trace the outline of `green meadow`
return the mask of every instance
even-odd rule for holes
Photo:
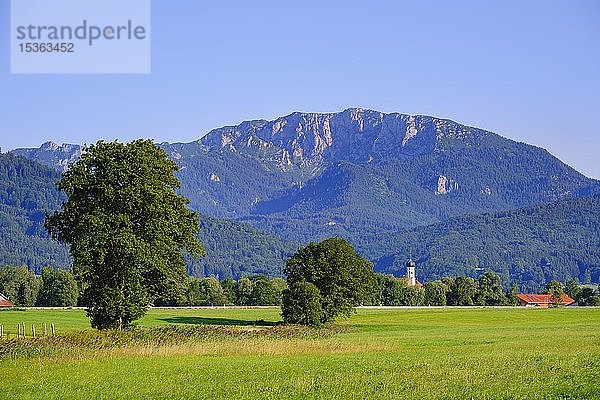
[[[139,342],[111,347],[79,348],[74,344],[75,351],[61,351],[40,355],[6,356],[0,359],[0,399],[367,399],[392,398],[445,399],[600,399],[600,308],[535,309],[513,308],[360,309],[348,319],[339,320],[336,326],[313,331],[288,329],[275,324],[281,319],[277,308],[257,309],[151,309],[138,325],[150,329],[211,328],[206,337],[169,343]],[[25,322],[29,335],[32,323],[40,331],[42,323],[55,323],[58,335],[70,335],[89,328],[88,320],[82,310],[29,310],[0,311],[0,322],[9,336],[0,347],[17,341],[13,337],[18,323]]]

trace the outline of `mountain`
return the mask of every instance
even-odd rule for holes
[[[579,173],[541,148],[509,140],[491,132],[435,117],[381,112],[354,108],[337,113],[294,113],[271,121],[256,120],[212,130],[199,140],[189,143],[164,143],[160,145],[181,168],[177,175],[182,184],[181,193],[190,199],[192,208],[206,215],[246,223],[244,230],[252,227],[280,238],[286,243],[298,243],[338,236],[347,238],[368,258],[387,261],[396,254],[405,254],[408,243],[401,240],[390,241],[385,238],[397,238],[410,229],[452,221],[457,217],[507,211],[600,194],[600,183]],[[19,149],[12,152],[44,163],[61,171],[81,153],[81,146],[46,143],[39,149]]]
[[[455,274],[476,276],[486,270],[492,270],[502,277],[504,284],[518,283],[522,290],[535,291],[542,289],[543,284],[553,279],[563,282],[574,277],[583,283],[600,282],[600,195],[563,201],[515,210],[471,216],[456,217],[434,225],[416,228],[406,232],[385,237],[374,237],[366,240],[377,241],[382,253],[391,248],[402,248],[402,252],[391,252],[375,261],[377,269],[385,273],[402,274],[406,271],[404,265],[409,250],[419,267],[419,279],[432,280]]]
[[[584,176],[540,148],[510,140],[488,131],[429,116],[416,116],[359,109],[349,109],[339,113],[295,113],[271,121],[257,120],[212,130],[200,140],[190,143],[160,144],[181,167],[178,176],[182,183],[182,193],[191,200],[192,208],[211,216],[246,221],[258,228],[298,243],[340,235],[358,242],[364,234],[385,234],[442,221],[453,216],[507,210],[587,195],[595,190],[599,183]],[[82,150],[78,146],[47,143],[39,149],[18,149],[13,152],[62,169]],[[367,245],[361,250],[370,256],[379,256]]]
[[[350,208],[359,206],[362,214],[371,215],[369,200],[377,199],[392,211],[394,226],[403,228],[420,225],[423,221],[410,222],[417,212],[425,221],[440,220],[455,215],[514,208],[578,196],[578,190],[593,182],[558,160],[543,149],[509,140],[490,132],[434,117],[391,114],[359,109],[349,109],[340,113],[318,114],[296,113],[271,121],[258,120],[213,130],[196,143],[163,146],[183,167],[180,177],[194,207],[209,214],[235,219],[246,218],[263,226],[282,218],[302,221],[325,209],[331,211],[321,219],[321,224],[329,226],[330,217],[343,217],[351,212]],[[318,187],[328,186],[327,199],[337,200],[331,205],[321,203],[324,192]],[[289,229],[282,228],[277,234],[290,235]],[[353,231],[352,222],[340,224]],[[202,193],[202,199],[195,199],[197,191]]]
[[[507,210],[587,195],[599,183],[580,174],[543,149],[510,140],[490,132],[443,119],[349,108],[345,112],[324,114],[296,113],[271,121],[258,120],[213,130],[197,142],[186,144],[163,144],[163,148],[181,165],[182,192],[191,199],[193,207],[211,215],[246,221],[261,229],[300,243],[332,236],[343,236],[360,245],[358,249],[371,258],[382,256],[373,244],[361,239],[366,236],[385,235],[467,214]]]
[[[75,144],[65,144],[59,145],[50,141],[41,145],[39,149],[34,149],[26,148],[13,150],[8,153],[17,156],[22,156],[34,161],[36,161],[54,168],[62,173],[67,169],[69,164],[78,160],[82,153],[82,146]]]

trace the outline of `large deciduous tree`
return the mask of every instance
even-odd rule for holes
[[[299,251],[287,261],[285,271],[290,292],[299,287],[296,283],[304,282],[313,284],[320,292],[322,313],[321,322],[325,323],[333,321],[336,316],[349,315],[355,306],[372,301],[378,287],[372,263],[356,253],[354,249],[346,240],[339,238],[331,238],[319,243],[310,243]],[[293,322],[284,311],[289,308],[283,307],[283,313],[284,321]],[[298,297],[288,293],[284,298],[284,307],[286,299],[294,299]],[[306,294],[311,293],[310,286],[303,285]],[[314,296],[310,294],[310,302],[314,301]]]
[[[99,142],[84,149],[82,156],[63,176],[57,185],[68,197],[62,208],[46,219],[46,227],[54,238],[70,246],[70,253],[73,258],[73,271],[82,288],[92,326],[101,329],[128,327],[134,320],[142,316],[153,297],[185,287],[186,279],[185,263],[182,252],[186,251],[194,256],[203,255],[204,251],[196,236],[199,228],[197,214],[187,209],[188,199],[176,193],[180,183],[175,176],[178,166],[167,158],[167,154],[150,140],[137,140],[128,144]]]

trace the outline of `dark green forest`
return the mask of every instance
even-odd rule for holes
[[[215,276],[221,279],[226,278],[236,278],[257,274],[261,274],[271,277],[282,277],[285,261],[298,249],[298,245],[257,229],[250,224],[210,217],[205,215],[200,215],[200,232],[198,236],[206,251],[207,255],[197,260],[188,259],[188,273],[194,276]]]
[[[60,178],[60,174],[53,169],[39,163],[8,154],[0,154],[0,265],[8,264],[13,265],[27,265],[39,274],[43,266],[50,264],[59,267],[67,268],[70,264],[67,248],[51,240],[44,227],[45,212],[57,209],[65,198],[55,187],[55,182]]]
[[[404,249],[386,255],[375,260],[376,270],[397,274],[403,273],[405,260],[410,251],[417,264],[419,278],[425,280],[436,280],[448,275],[463,275],[475,277],[487,270],[495,271],[502,279],[504,285],[515,283],[524,291],[538,291],[547,282],[553,279],[564,282],[573,279],[585,284],[600,281],[600,195],[509,211],[453,218],[441,223],[400,233],[363,239],[369,244],[376,243],[379,247],[375,252],[384,253],[389,249]]]
[[[53,169],[33,161],[7,154],[0,154],[0,218],[2,228],[0,232],[0,265],[26,265],[37,274],[41,274],[42,268],[47,265],[63,268],[69,268],[71,263],[67,247],[51,240],[44,227],[45,213],[58,209],[65,198],[56,188],[55,183],[61,175]],[[201,214],[200,221],[201,229],[199,237],[207,252],[207,256],[196,260],[188,258],[188,273],[197,276],[237,277],[256,274],[263,274],[273,277],[282,275],[283,267],[286,259],[297,250],[298,246],[294,242],[285,241],[273,235],[260,231],[248,224],[213,218]]]

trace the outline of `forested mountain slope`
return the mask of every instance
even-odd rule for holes
[[[0,265],[26,265],[39,274],[44,266],[49,265],[55,267],[70,268],[68,248],[50,239],[44,228],[45,213],[58,209],[65,198],[56,189],[55,182],[60,178],[60,174],[47,166],[25,158],[8,154],[0,154],[0,220],[2,229],[0,231]],[[187,272],[198,275],[218,275],[222,278],[261,273],[270,276],[280,276],[286,259],[297,250],[297,245],[260,231],[247,224],[234,221],[221,220],[201,215],[201,231],[199,235],[208,255],[196,261],[189,259]]]
[[[378,243],[378,252],[388,254],[376,260],[377,270],[400,275],[404,273],[404,264],[410,251],[417,264],[419,279],[428,280],[438,279],[446,275],[465,275],[476,276],[486,270],[492,270],[500,275],[505,283],[518,283],[523,290],[537,291],[547,282],[554,279],[564,282],[571,278],[587,283],[600,281],[600,194],[591,197],[569,200],[510,211],[454,218],[434,225],[416,228],[406,232],[364,240]],[[387,249],[402,249],[393,251]]]
[[[45,210],[53,210],[59,207],[64,198],[55,187],[55,182],[59,179],[60,175],[57,171],[39,163],[8,154],[0,154],[0,264],[27,265],[40,272],[43,266],[48,265],[67,267],[70,263],[67,249],[50,239],[44,228]]]

